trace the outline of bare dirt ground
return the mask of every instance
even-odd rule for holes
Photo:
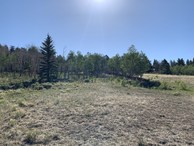
[[[73,83],[65,84],[61,83],[54,88],[49,90],[37,91],[24,91],[0,92],[0,98],[5,101],[0,104],[0,111],[1,115],[0,122],[0,145],[47,145],[68,145],[72,146],[77,145],[83,145],[87,146],[92,145],[100,145],[104,146],[109,145],[135,146],[140,145],[144,145],[157,146],[161,145],[178,146],[194,145],[194,102],[191,95],[184,93],[177,95],[169,91],[163,91],[129,87],[122,87],[110,82],[98,82],[94,83]]]

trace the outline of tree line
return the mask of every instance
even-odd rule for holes
[[[31,46],[27,48],[22,47],[22,48],[13,46],[9,47],[5,45],[0,45],[0,73],[8,73],[14,76],[18,75],[21,76],[27,76],[38,79],[43,82],[49,82],[60,79],[85,79],[92,76],[98,77],[106,75],[111,75],[127,77],[141,77],[144,73],[149,72],[165,74],[177,74],[194,75],[194,60],[187,60],[186,63],[183,59],[179,59],[176,61],[170,61],[170,63],[165,59],[161,61],[154,60],[152,64],[146,55],[142,52],[137,51],[134,45],[130,46],[127,52],[120,56],[121,55],[116,54],[115,56],[111,57],[97,53],[88,53],[84,55],[80,52],[76,52],[70,51],[66,57],[60,55],[56,55],[55,48],[53,44],[53,41],[50,35],[47,35],[47,38],[43,42],[40,48],[35,46]]]
[[[160,62],[161,61],[155,60],[153,61],[152,70],[153,73],[167,74],[180,75],[194,75],[194,58],[191,60],[187,59],[186,62],[183,58],[179,58],[176,60],[172,60],[169,62],[165,59]]]

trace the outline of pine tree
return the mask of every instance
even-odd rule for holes
[[[160,67],[160,73],[163,74],[170,74],[171,73],[170,66],[170,65],[166,59],[162,60]]]
[[[50,35],[47,35],[47,37],[43,43],[42,42],[41,50],[42,58],[41,56],[40,69],[39,73],[40,81],[43,82],[50,82],[54,81],[57,77],[57,73],[56,58],[56,53],[53,45],[53,41]]]
[[[159,61],[154,59],[153,66],[153,68],[154,72],[158,73],[160,68],[160,65]]]

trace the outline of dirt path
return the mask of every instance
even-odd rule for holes
[[[137,146],[138,144],[153,145],[194,145],[194,102],[191,102],[191,97],[181,96],[175,96],[169,93],[165,93],[160,91],[134,88],[130,89],[113,86],[107,83],[96,83],[94,84],[83,84],[76,87],[69,88],[68,91],[75,90],[72,92],[60,92],[57,97],[53,97],[47,100],[35,101],[38,103],[35,107],[25,108],[27,114],[20,122],[17,126],[18,129],[27,129],[29,130],[36,129],[42,132],[40,133],[36,139],[36,144],[56,145],[121,145],[126,146],[131,145]],[[24,141],[17,139],[27,134],[20,131],[13,139],[19,141],[17,142],[24,145]],[[46,135],[50,135],[47,138]]]

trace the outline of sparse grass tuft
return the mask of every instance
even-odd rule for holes
[[[36,144],[36,141],[38,136],[38,132],[36,130],[32,130],[28,132],[25,137],[23,141],[27,144]]]
[[[13,117],[14,119],[18,119],[22,118],[26,115],[24,110],[22,109],[15,109],[17,110],[13,112]]]
[[[3,104],[5,101],[3,97],[0,97],[0,104]],[[0,94],[1,94],[1,93],[0,92]]]
[[[18,122],[14,119],[10,119],[8,125],[11,127],[15,126],[17,123]]]
[[[19,102],[18,100],[18,106],[21,107],[27,107],[26,103],[25,102],[20,100]]]
[[[173,95],[176,96],[181,96],[181,93],[179,92],[174,92]]]

